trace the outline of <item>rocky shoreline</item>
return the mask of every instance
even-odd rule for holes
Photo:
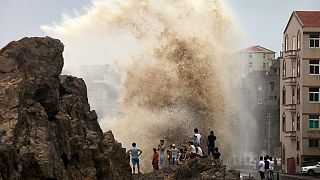
[[[48,37],[24,38],[18,41],[13,41],[0,50],[0,180],[35,179],[70,179],[103,180],[112,179],[116,180],[139,179],[240,179],[240,173],[233,170],[228,170],[221,162],[197,157],[178,166],[170,166],[162,170],[152,172],[142,175],[132,175],[128,155],[122,145],[116,141],[111,131],[103,133],[98,122],[96,112],[90,109],[87,96],[87,88],[83,79],[71,76],[61,75],[64,62],[62,54],[64,47],[59,40]]]

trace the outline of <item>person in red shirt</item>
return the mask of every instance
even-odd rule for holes
[[[153,150],[154,154],[153,152],[152,165],[154,170],[159,170],[159,154],[157,153],[157,149],[155,148],[153,148]]]

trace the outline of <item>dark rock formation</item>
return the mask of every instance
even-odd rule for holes
[[[189,160],[178,166],[170,166],[165,168],[161,170],[154,171],[143,175],[139,175],[135,177],[135,179],[142,180],[148,180],[152,179],[161,180],[225,180],[223,179],[232,180],[240,180],[240,172],[231,169],[227,169],[219,160],[210,160],[207,158],[194,158],[196,159]]]
[[[75,77],[67,76],[60,76],[63,65],[63,44],[58,40],[47,37],[43,38],[25,38],[19,41],[12,42],[0,50],[0,179],[131,179],[129,158],[120,144],[116,142],[111,131],[103,133],[98,123],[95,111],[91,111],[87,98],[86,86],[83,80]]]

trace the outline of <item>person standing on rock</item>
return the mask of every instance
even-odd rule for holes
[[[158,145],[159,157],[159,169],[163,169],[165,166],[165,151],[164,140],[160,140],[160,144]]]
[[[131,159],[133,167],[133,174],[135,174],[135,166],[137,165],[138,170],[138,174],[140,174],[139,156],[143,153],[142,152],[139,148],[136,147],[136,143],[132,143],[132,148],[126,152],[130,155],[131,155]]]
[[[172,144],[172,147],[170,151],[171,151],[171,164],[173,165],[177,165],[178,164],[178,160],[177,157],[178,159],[179,150],[177,149],[175,144]]]
[[[210,131],[210,134],[207,139],[208,153],[209,158],[210,158],[211,160],[214,155],[215,144],[216,136],[214,135],[214,131]]]
[[[153,150],[154,154],[153,152],[152,165],[154,170],[159,170],[159,155],[156,148],[153,148]]]
[[[195,145],[200,146],[201,142],[201,136],[202,138],[201,134],[200,134],[198,129],[196,127],[194,130],[195,135],[194,133],[194,136],[196,136],[196,144],[192,144]]]
[[[260,176],[262,180],[265,179],[265,163],[262,156],[260,156],[259,167],[258,166],[259,169],[258,170],[260,174]]]

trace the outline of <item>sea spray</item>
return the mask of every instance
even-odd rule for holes
[[[160,139],[165,139],[167,144],[172,143],[181,144],[193,138],[193,129],[197,127],[204,136],[211,130],[215,130],[218,140],[218,144],[224,157],[229,157],[231,146],[231,134],[229,126],[229,119],[226,109],[228,99],[225,92],[227,73],[224,68],[226,60],[230,57],[234,40],[237,34],[233,31],[235,27],[230,18],[218,0],[133,0],[127,1],[93,1],[92,7],[88,8],[86,14],[75,18],[65,17],[61,24],[50,26],[41,27],[47,34],[61,39],[66,46],[65,53],[66,64],[65,69],[72,71],[78,71],[74,68],[74,64],[112,64],[123,72],[123,80],[121,88],[121,115],[113,119],[101,119],[100,123],[104,130],[112,129],[116,137],[125,147],[130,148],[132,142],[136,142],[143,152],[142,158],[146,160],[145,166],[149,167],[149,163],[152,150],[158,143]],[[203,146],[207,143],[203,137]]]

